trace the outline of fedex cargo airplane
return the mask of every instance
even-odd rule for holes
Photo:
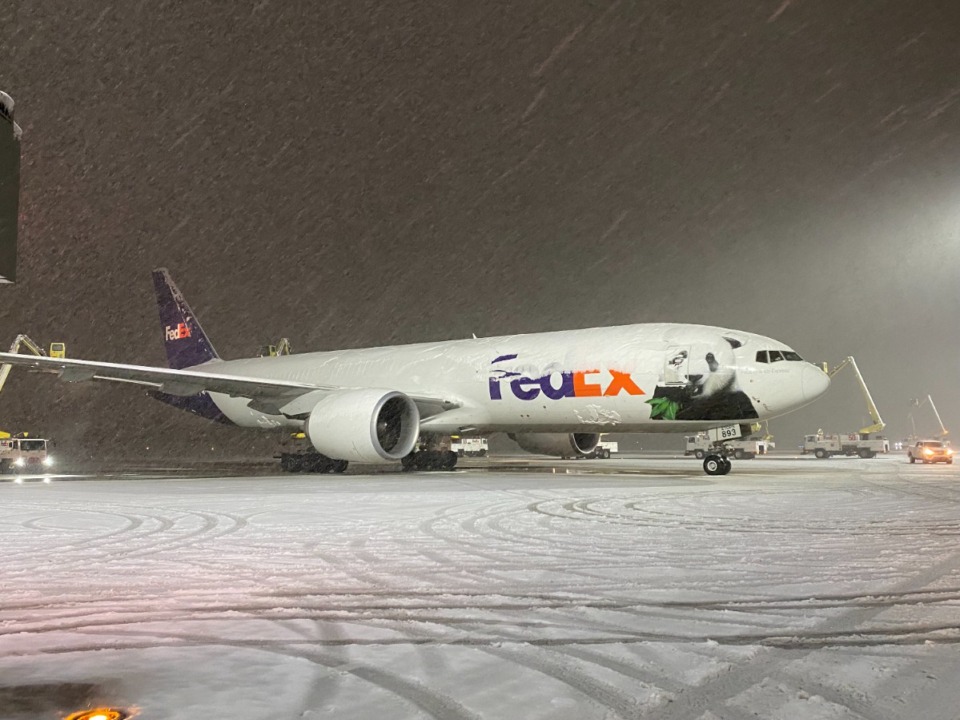
[[[302,430],[317,453],[311,453],[312,470],[342,472],[349,463],[401,463],[405,469],[453,469],[458,458],[443,443],[450,434],[508,433],[524,451],[566,457],[592,451],[601,433],[692,432],[717,428],[738,428],[781,415],[811,402],[828,389],[829,376],[781,342],[755,334],[725,328],[679,324],[642,324],[233,360],[221,359],[166,269],[153,271],[168,368],[0,353],[0,362],[59,373],[63,381],[108,380],[146,386],[153,397],[207,419],[255,428]],[[727,474],[732,466],[720,444],[704,461],[704,470],[711,475]]]

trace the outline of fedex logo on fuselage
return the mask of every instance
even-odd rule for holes
[[[517,372],[494,368],[489,379],[489,395],[491,400],[503,400],[503,385],[507,385],[511,393],[520,400],[534,400],[541,396],[553,400],[574,397],[610,397],[623,394],[638,396],[645,394],[632,378],[630,373],[610,369],[603,371],[596,369],[576,371],[555,371],[533,377]],[[516,359],[517,354],[500,356],[490,364],[494,364]]]
[[[191,337],[191,332],[188,326],[184,323],[180,323],[174,329],[166,325],[165,330],[166,340],[170,341],[175,340],[183,339]]]

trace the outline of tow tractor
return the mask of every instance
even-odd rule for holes
[[[836,455],[858,456],[862,458],[872,458],[881,453],[888,453],[890,449],[889,442],[885,437],[878,435],[886,427],[855,360],[851,355],[827,373],[831,379],[847,366],[851,367],[855,373],[867,406],[872,423],[855,433],[837,434],[827,434],[821,429],[815,434],[806,435],[801,449],[802,454],[812,453],[817,459],[824,459]]]

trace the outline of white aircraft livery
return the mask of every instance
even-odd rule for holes
[[[642,324],[222,361],[166,269],[152,272],[169,368],[0,353],[0,362],[59,373],[63,381],[107,380],[144,385],[155,398],[208,419],[249,427],[302,429],[314,450],[313,468],[341,473],[349,463],[401,463],[405,469],[453,469],[458,458],[442,444],[450,434],[477,435],[506,432],[528,452],[564,457],[590,453],[604,432],[683,432],[748,426],[809,404],[828,389],[829,376],[782,343],[763,336],[725,328],[680,324]],[[710,475],[726,474],[732,467],[720,442],[703,463]]]

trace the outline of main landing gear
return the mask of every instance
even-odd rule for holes
[[[728,474],[732,468],[732,464],[730,460],[723,455],[713,454],[708,454],[703,462],[703,469],[708,475],[715,476]]]
[[[450,448],[450,438],[446,436],[431,435],[421,436],[418,444],[413,451],[401,460],[403,472],[420,471],[451,471],[457,466],[458,454]]]
[[[284,453],[280,454],[281,468],[284,472],[331,473],[341,474],[348,468],[348,461],[333,459],[319,453],[313,452],[311,453]]]
[[[452,470],[457,466],[458,455],[450,450],[419,450],[411,453],[400,460],[404,472],[430,470]]]

